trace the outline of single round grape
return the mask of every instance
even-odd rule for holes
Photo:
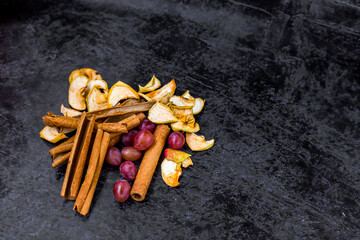
[[[183,134],[179,132],[172,132],[168,138],[168,143],[171,148],[175,149],[179,149],[183,146],[185,142],[185,138]]]
[[[132,161],[138,160],[141,156],[141,152],[133,147],[129,146],[125,147],[121,150],[121,152],[122,156],[125,160]]]
[[[113,194],[115,198],[118,202],[125,202],[128,198],[129,197],[131,188],[129,183],[125,180],[119,180],[114,184],[113,189]]]
[[[134,148],[141,151],[141,150],[145,150],[149,148],[153,143],[154,142],[154,138],[152,134],[149,130],[142,130],[135,136],[134,141]]]
[[[143,130],[148,130],[152,133],[153,133],[156,127],[155,123],[152,122],[148,119],[143,119],[140,124],[138,128],[140,131]]]
[[[136,176],[137,172],[137,169],[134,163],[129,161],[124,161],[120,166],[120,173],[121,173],[123,177],[129,180],[134,180]]]
[[[125,145],[129,146],[133,146],[133,142],[134,138],[137,134],[140,131],[135,130],[131,130],[127,133],[122,135],[122,141]]]
[[[112,148],[108,148],[107,154],[105,159],[107,163],[108,163],[113,166],[119,166],[122,160],[122,155],[119,149],[115,147],[110,147]]]

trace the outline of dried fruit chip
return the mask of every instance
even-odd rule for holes
[[[144,98],[145,100],[149,102],[154,100],[151,99],[151,98],[142,93],[138,93],[140,97]]]
[[[201,151],[206,150],[210,148],[214,145],[214,139],[207,141],[206,141],[204,136],[199,136],[193,133],[186,133],[186,142],[189,147],[192,151]]]
[[[86,100],[88,109],[88,111],[92,111],[99,110],[103,109],[108,108],[107,103],[108,97],[108,93],[106,92],[101,91],[99,88],[95,87],[89,92],[89,93]]]
[[[182,173],[181,167],[181,163],[176,163],[165,158],[162,163],[161,165],[161,169],[162,177],[164,181],[168,186],[173,187],[180,185],[179,181],[178,180]]]
[[[182,167],[186,168],[191,165],[193,165],[193,163],[190,157],[188,158],[184,161],[181,163]]]
[[[171,92],[161,98],[160,102],[166,105],[171,102],[169,101],[170,99],[173,95],[173,93]]]
[[[65,116],[72,117],[76,117],[81,115],[81,112],[73,109],[71,108],[64,107],[63,103],[62,105],[61,103],[60,112]]]
[[[169,101],[173,103],[175,105],[181,107],[193,107],[195,103],[195,101],[193,100],[188,99],[183,97],[177,96],[172,96]]]
[[[155,101],[161,101],[163,97],[169,94],[174,94],[174,93],[176,89],[176,84],[174,79],[169,82],[169,83],[165,85],[161,88],[155,91],[151,92],[145,95],[151,98]]]
[[[85,90],[88,82],[88,78],[84,76],[79,76],[73,80],[70,85],[69,90],[68,98],[69,104],[71,107],[77,110],[84,110],[86,109],[85,94]]]
[[[156,102],[151,108],[149,111],[148,115],[148,119],[154,123],[159,124],[164,124],[168,123],[177,122],[178,120],[174,115],[171,110],[170,108],[159,102]]]
[[[164,155],[166,159],[173,161],[177,163],[180,163],[184,161],[191,156],[191,155],[185,152],[178,150],[176,150],[169,148],[164,151]]]
[[[143,87],[139,85],[139,93],[150,92],[155,90],[161,86],[161,82],[155,77],[155,74],[150,81]]]
[[[195,100],[195,104],[193,108],[193,114],[197,114],[201,112],[204,106],[205,100],[204,100],[200,98],[196,98]]]
[[[77,129],[67,128],[60,128],[59,132],[64,133],[62,134],[67,134],[72,132],[76,130]]]
[[[90,80],[101,80],[102,78],[100,74],[97,74],[97,71],[90,68],[84,68],[75,70],[70,74],[69,79],[69,83],[71,84],[73,80],[80,76],[84,76],[88,78]]]
[[[116,105],[119,101],[128,98],[133,98],[140,99],[139,95],[138,94],[135,90],[125,83],[118,81],[118,82],[114,84],[110,90],[108,100],[108,107],[112,107]]]
[[[102,91],[107,93],[108,92],[108,88],[107,83],[103,80],[90,80],[87,85],[86,90],[85,89],[86,94],[90,93],[91,90],[95,87],[102,90]]]
[[[191,100],[195,100],[194,99],[190,94],[188,89],[181,97]]]
[[[59,132],[58,128],[57,127],[53,127],[45,126],[40,133],[40,137],[50,142],[55,143],[67,137],[64,133]]]
[[[171,126],[173,131],[181,131],[189,133],[199,132],[200,128],[198,123],[185,123],[181,121],[177,121],[179,122],[172,123]]]
[[[174,106],[172,106],[172,110],[174,114],[179,120],[184,122],[188,122],[192,120],[195,121],[195,118],[193,116],[192,108],[185,108]]]

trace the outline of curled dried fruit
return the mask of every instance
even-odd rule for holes
[[[55,143],[67,137],[64,133],[60,132],[58,128],[56,127],[45,126],[40,133],[40,137],[50,142]]]
[[[61,103],[60,112],[65,116],[72,117],[76,117],[81,115],[81,112],[73,109],[71,108],[64,107],[63,103],[62,105]]]
[[[150,81],[143,87],[139,85],[139,93],[150,92],[155,90],[161,86],[161,82],[155,77],[155,74]]]
[[[89,93],[86,99],[88,111],[92,111],[99,110],[107,108],[108,93],[106,92],[101,91],[99,88],[95,87],[89,92]]]
[[[164,151],[164,155],[166,159],[173,161],[177,163],[180,163],[184,161],[191,156],[191,155],[185,152],[178,150],[176,150],[169,148]]]
[[[88,78],[84,76],[78,76],[77,78],[73,79],[73,80],[70,85],[69,90],[68,98],[69,104],[71,107],[77,110],[85,110],[86,108],[85,95],[85,90],[88,82]]]
[[[164,181],[168,186],[173,187],[180,185],[179,181],[178,180],[182,173],[181,167],[181,163],[176,163],[165,158],[162,163],[161,165],[161,169],[162,177]]]
[[[186,168],[191,165],[193,165],[193,163],[190,157],[188,158],[184,161],[181,163],[182,167]]]
[[[155,91],[151,92],[145,95],[148,97],[149,97],[155,101],[160,101],[164,98],[163,97],[169,94],[173,95],[176,89],[176,84],[174,79],[169,82],[169,83],[165,85],[161,88]]]
[[[118,82],[114,84],[110,90],[108,100],[108,107],[112,107],[114,106],[121,100],[129,98],[133,98],[140,99],[139,95],[138,94],[135,90],[125,83],[118,81]]]
[[[207,141],[206,141],[204,136],[200,136],[195,134],[196,133],[186,133],[186,142],[189,147],[192,151],[201,151],[206,150],[210,148],[214,145],[214,139]]]
[[[171,102],[176,106],[181,107],[188,107],[190,108],[194,106],[195,102],[196,101],[192,100],[182,97],[178,96],[173,96],[168,100]]]
[[[195,101],[195,103],[193,109],[193,114],[197,114],[201,112],[204,106],[205,100],[204,100],[200,98],[196,98]]]
[[[159,102],[156,102],[151,108],[149,111],[148,115],[148,119],[154,123],[159,124],[164,124],[168,123],[177,122],[178,120],[174,115],[170,108]]]

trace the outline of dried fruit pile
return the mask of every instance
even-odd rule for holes
[[[95,70],[88,68],[84,68],[73,71],[69,78],[70,85],[68,95],[70,108],[61,105],[60,110],[63,116],[55,115],[50,112],[42,118],[46,126],[40,133],[41,138],[54,143],[66,138],[68,139],[49,151],[53,161],[52,167],[56,167],[67,162],[67,167],[61,192],[62,197],[69,200],[75,200],[74,209],[83,215],[88,213],[103,164],[104,160],[110,165],[119,166],[120,173],[126,179],[134,182],[132,186],[125,180],[119,180],[114,184],[113,193],[116,200],[123,203],[130,196],[137,201],[142,201],[145,197],[160,156],[167,141],[169,147],[164,152],[165,159],[161,163],[162,178],[167,185],[174,187],[179,185],[179,178],[182,173],[182,167],[186,168],[193,164],[189,154],[180,150],[186,142],[192,151],[200,151],[208,149],[213,146],[215,140],[206,141],[204,137],[194,134],[201,129],[194,116],[202,111],[205,101],[200,98],[193,98],[187,90],[182,96],[175,96],[176,84],[174,79],[161,88],[161,83],[155,76],[144,86],[139,86],[138,92],[125,83],[119,81],[113,85],[109,92],[107,84]],[[133,162],[141,159],[141,163],[138,170]],[[116,146],[121,140],[124,146],[121,151]],[[75,131],[75,135],[69,138],[65,135]],[[170,129],[167,124],[171,126],[173,131],[170,135]],[[143,114],[148,111],[148,118]],[[187,133],[185,138],[181,132]]]

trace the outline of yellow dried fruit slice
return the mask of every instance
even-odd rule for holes
[[[159,102],[156,102],[150,109],[148,115],[148,119],[154,123],[159,124],[163,124],[177,122],[178,120],[174,115],[170,108],[163,104]]]
[[[170,148],[168,148],[164,151],[164,155],[166,159],[173,161],[177,163],[180,163],[184,161],[191,156],[191,155],[185,152],[179,150],[175,150]]]
[[[84,68],[75,70],[70,74],[69,79],[69,83],[71,84],[73,80],[80,76],[84,76],[88,78],[90,80],[101,80],[102,78],[100,74],[97,74],[97,71],[90,68]]]
[[[84,76],[77,76],[71,83],[69,89],[68,100],[71,107],[77,110],[85,110],[86,108],[85,95],[85,90],[88,82],[88,78]]]
[[[192,121],[192,118],[195,122],[194,116],[193,118],[193,113],[192,108],[185,108],[174,106],[172,106],[172,110],[174,114],[180,121],[187,122],[191,119]]]
[[[139,88],[139,93],[150,92],[155,90],[161,86],[161,82],[155,77],[155,74],[150,81],[143,87],[139,85],[138,84]]]
[[[86,90],[85,89],[86,94],[90,93],[91,90],[95,87],[102,90],[102,91],[107,93],[108,92],[108,88],[107,83],[103,80],[99,79],[101,80],[90,80],[87,85]]]
[[[205,100],[204,100],[200,98],[196,98],[195,101],[195,103],[193,109],[193,113],[194,115],[200,113],[202,110],[204,106]]]
[[[169,101],[176,106],[183,107],[193,107],[195,103],[195,101],[193,100],[188,99],[183,97],[177,96],[172,96]]]
[[[198,123],[187,123],[180,121],[173,123],[171,125],[173,131],[181,131],[189,133],[199,132],[200,128]]]
[[[72,117],[76,117],[81,115],[82,112],[75,110],[71,108],[64,107],[63,103],[62,105],[61,103],[60,112],[65,116]]]
[[[173,93],[171,92],[167,94],[168,95],[163,96],[161,100],[159,101],[162,103],[166,105],[171,101],[169,101],[170,99],[173,95]]]
[[[118,82],[114,84],[110,90],[108,100],[108,107],[112,107],[116,105],[119,101],[124,100],[122,99],[133,98],[140,99],[140,97],[138,93],[135,90],[125,83],[120,81],[118,81]]]
[[[194,99],[190,94],[188,89],[181,97],[191,100],[195,100]]]
[[[206,150],[210,148],[214,145],[214,139],[207,141],[206,141],[204,136],[200,136],[193,133],[186,133],[186,142],[189,147],[192,151],[201,151]]]
[[[179,181],[178,180],[182,173],[181,167],[181,163],[176,163],[165,158],[162,163],[161,166],[161,172],[163,180],[168,186],[173,187],[180,185]]]
[[[193,165],[193,163],[190,157],[188,158],[184,161],[181,163],[181,166],[185,168],[186,168],[191,165]]]
[[[59,132],[59,130],[57,127],[53,127],[45,126],[40,133],[40,137],[50,142],[55,143],[67,137],[64,133]]]
[[[174,94],[176,89],[176,84],[174,79],[169,82],[169,83],[165,85],[161,88],[155,91],[151,92],[145,95],[151,98],[155,101],[161,101],[163,97],[169,94]]]
[[[101,91],[99,88],[95,87],[89,92],[89,93],[86,99],[88,111],[102,110],[103,109],[108,108],[107,102],[108,98],[108,93],[106,92]]]
[[[141,93],[138,93],[140,97],[144,98],[145,100],[149,102],[149,101],[153,101],[149,96],[148,98],[145,94]]]

